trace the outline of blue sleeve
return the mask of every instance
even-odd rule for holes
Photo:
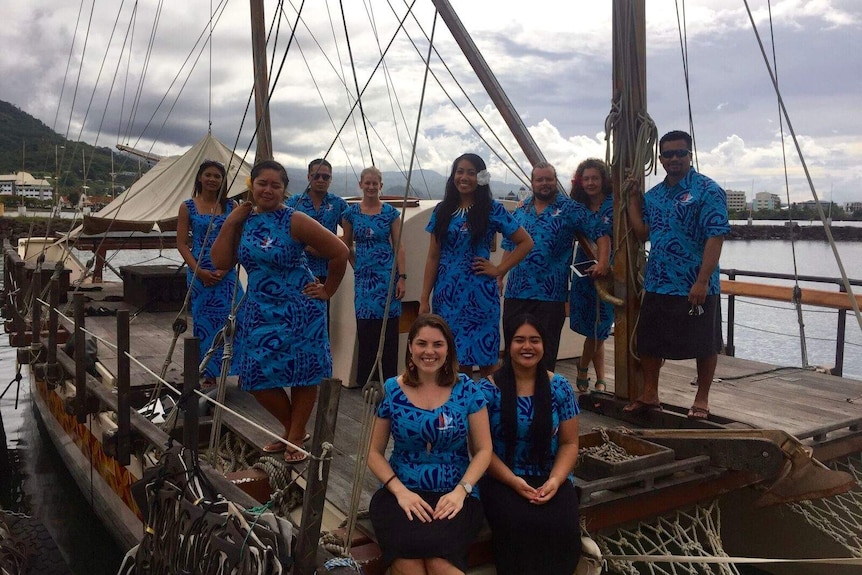
[[[342,215],[349,209],[349,205],[346,200],[337,195],[337,199],[336,203],[337,205],[336,209],[339,211],[339,221]]]
[[[522,206],[517,208],[512,214],[512,217],[517,221],[519,225],[523,225],[524,207]],[[501,244],[501,248],[505,251],[513,251],[515,248],[515,243],[511,241],[508,237],[504,236]]]
[[[297,194],[292,196],[291,196],[286,200],[285,205],[289,207],[295,207],[298,203],[298,201],[302,194]]]
[[[501,232],[505,238],[509,238],[521,227],[517,220],[508,212],[502,204],[493,200],[490,216],[492,230]]]
[[[391,226],[395,221],[399,219],[401,214],[399,210],[388,204],[384,204],[384,209],[383,207],[386,222]]]
[[[439,203],[433,210],[428,223],[425,229],[425,231],[433,234],[436,223],[436,217],[439,206]]]
[[[354,218],[355,212],[354,208],[351,206],[343,212],[342,220],[352,225],[354,224]]]
[[[703,199],[703,203],[700,214],[700,226],[704,230],[707,237],[714,237],[728,234],[730,231],[725,192],[717,183],[704,177],[705,183],[702,191]]]
[[[466,378],[460,383],[465,386],[464,390],[468,414],[472,414],[477,412],[486,407],[488,402],[485,395],[480,387],[471,378]]]
[[[389,378],[384,384],[383,397],[380,402],[377,409],[377,417],[384,419],[392,419],[392,397],[393,393],[398,386],[397,378]]]
[[[552,392],[555,406],[557,408],[560,421],[566,421],[573,418],[578,415],[579,409],[572,386],[566,378],[556,373],[552,380]]]

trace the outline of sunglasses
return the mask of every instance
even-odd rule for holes
[[[316,173],[311,176],[313,180],[318,180],[322,179],[324,181],[328,181],[332,178],[330,174],[320,173]]]
[[[696,305],[692,304],[691,308],[688,313],[689,316],[693,316],[696,317],[700,316],[704,314],[704,310],[702,306],[700,305]]]
[[[678,158],[683,158],[687,156],[690,152],[690,150],[684,149],[678,150],[667,150],[660,153],[661,158],[665,159]]]

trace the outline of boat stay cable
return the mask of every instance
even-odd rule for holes
[[[699,170],[693,115],[691,101],[690,79],[689,72],[689,54],[687,40],[687,30],[686,7],[685,0],[675,0],[675,5],[677,20],[677,25],[679,37],[686,95],[689,128],[689,132],[692,139],[692,153],[695,164],[695,168]]]
[[[809,364],[802,306],[802,293],[798,278],[799,274],[796,252],[796,241],[795,234],[791,233],[790,238],[794,280],[793,297],[792,303],[795,307],[800,336],[800,342],[801,364],[803,368],[810,368]],[[781,112],[780,104],[777,104],[784,176],[785,194],[788,210],[788,223],[793,226],[793,218],[790,200],[788,167],[784,129],[784,122]],[[773,66],[775,73],[776,87],[778,83],[778,69],[772,11],[771,0],[767,1],[769,21],[769,26]],[[754,203],[754,197],[751,202]]]
[[[862,315],[851,285],[848,278],[830,227],[827,223],[825,215],[805,160],[794,128],[785,105],[774,73],[771,66],[749,5],[748,0],[744,0],[747,13],[763,57],[764,62],[775,90],[779,105],[783,116],[787,123],[787,127],[795,146],[799,160],[804,172],[812,195],[815,202],[815,206],[834,256],[842,279],[842,283],[859,325],[862,331]]]

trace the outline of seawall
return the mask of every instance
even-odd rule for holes
[[[827,241],[824,227],[819,225],[801,226],[797,224],[791,226],[783,225],[741,225],[731,225],[731,233],[726,236],[726,240],[778,240]],[[862,227],[844,226],[837,222],[831,226],[832,237],[837,241],[862,241]]]

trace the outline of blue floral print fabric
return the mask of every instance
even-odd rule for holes
[[[341,197],[331,193],[325,195],[319,209],[315,209],[312,199],[307,193],[303,193],[289,197],[285,204],[311,217],[333,233],[337,233],[337,227],[341,220],[344,212],[348,206],[347,202]],[[316,278],[327,277],[328,269],[328,260],[307,253],[308,267]]]

